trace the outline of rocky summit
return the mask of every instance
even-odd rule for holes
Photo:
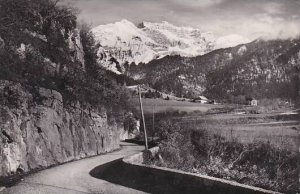
[[[98,52],[99,59],[99,63],[108,69],[118,73],[124,73],[124,63],[130,64],[133,63],[137,64],[142,63],[147,63],[154,59],[161,58],[168,55],[178,55],[188,57],[196,56],[205,54],[215,49],[229,47],[248,42],[248,40],[238,35],[231,35],[223,37],[215,37],[211,32],[204,32],[199,29],[190,27],[179,27],[167,22],[155,23],[147,22],[143,22],[137,25],[127,20],[124,19],[115,23],[105,25],[101,25],[92,29],[94,35],[96,40],[100,45]]]

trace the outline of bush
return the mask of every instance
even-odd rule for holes
[[[159,146],[160,148],[160,153],[163,157],[165,162],[161,165],[173,168],[180,168],[184,170],[188,170],[193,164],[195,159],[191,151],[193,150],[193,146],[190,139],[191,138],[189,133],[183,133],[182,130],[183,130],[180,126],[176,124],[172,124],[171,120],[166,120],[168,121],[162,121],[159,125],[159,137],[163,140]]]
[[[269,110],[277,110],[281,108],[291,106],[291,105],[288,101],[277,98],[273,99],[268,99],[264,98],[259,100],[259,106],[263,107]]]
[[[299,192],[298,174],[297,170],[299,161],[299,156],[294,152],[284,149],[276,148],[269,143],[261,142],[257,142],[246,144],[241,143],[234,139],[228,140],[217,134],[209,134],[206,129],[198,130],[184,129],[177,124],[168,120],[160,123],[160,137],[162,141],[160,145],[160,154],[163,159],[156,162],[153,164],[207,175],[236,181],[242,183],[272,190],[289,193],[295,193]]]

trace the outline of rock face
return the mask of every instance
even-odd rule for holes
[[[66,108],[64,105],[61,94],[55,91],[42,88],[38,88],[33,91],[26,89],[20,84],[14,83],[7,81],[0,81],[0,176],[6,176],[11,175],[17,172],[26,172],[35,169],[58,164],[111,151],[119,148],[120,134],[122,127],[116,123],[116,119],[108,114],[105,109],[99,110],[90,110],[82,108],[79,104]]]
[[[0,37],[0,50],[3,49],[5,44],[3,39]]]
[[[80,36],[80,33],[78,29],[74,29],[72,33],[71,32],[68,40],[69,46],[69,47],[73,61],[79,61],[81,65],[81,68],[85,69],[85,65],[84,54],[83,47]]]

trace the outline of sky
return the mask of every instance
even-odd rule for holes
[[[154,22],[159,22],[166,21],[178,26],[188,26],[198,28],[205,32],[208,31],[213,33],[217,36],[224,36],[234,34],[240,35],[250,40],[253,40],[262,37],[273,39],[274,38],[294,38],[300,34],[300,0],[63,0],[64,2],[73,6],[79,8],[80,12],[78,17],[80,21],[84,21],[94,26],[112,23],[125,19],[137,24],[143,21]]]

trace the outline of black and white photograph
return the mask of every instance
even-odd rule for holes
[[[300,0],[0,0],[0,194],[300,194]]]

